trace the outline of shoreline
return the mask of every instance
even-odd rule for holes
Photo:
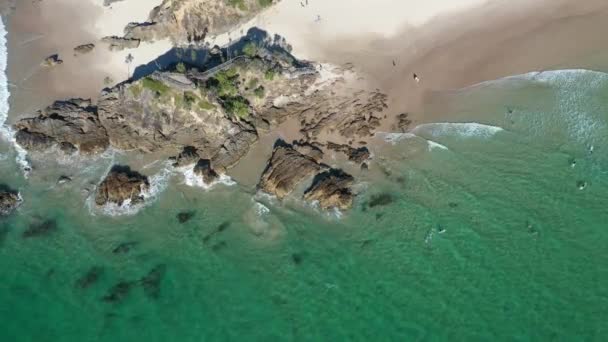
[[[388,95],[388,108],[377,132],[391,132],[396,116],[402,113],[410,113],[411,128],[425,122],[449,121],[449,106],[445,105],[445,95],[456,89],[488,80],[489,75],[498,76],[515,71],[530,71],[553,65],[571,65],[589,63],[585,58],[574,60],[572,56],[592,54],[597,33],[572,55],[555,53],[548,57],[541,53],[507,61],[494,50],[497,44],[508,41],[511,46],[524,45],[544,35],[554,34],[555,25],[562,28],[561,34],[568,35],[585,20],[591,28],[608,27],[608,4],[589,4],[583,8],[561,8],[559,4],[548,14],[541,14],[544,21],[531,24],[537,15],[520,13],[512,6],[513,16],[496,22],[485,32],[479,31],[488,24],[481,17],[490,18],[509,7],[505,3],[476,7],[463,17],[450,13],[445,15],[421,17],[416,26],[409,23],[383,27],[384,32],[361,35],[356,42],[347,37],[333,35],[323,36],[313,44],[304,35],[291,41],[288,36],[308,27],[296,27],[287,32],[288,43],[293,44],[295,57],[342,65],[351,63],[362,78],[353,81],[364,88],[385,90]],[[131,52],[137,57],[131,71],[141,62],[141,58],[155,58],[160,51],[165,52],[167,41],[145,44],[137,49],[109,52],[98,41],[102,35],[118,32],[116,26],[129,20],[124,17],[110,21],[107,16],[109,11],[119,11],[119,5],[113,9],[99,8],[99,0],[92,0],[70,10],[75,11],[89,10],[96,20],[79,23],[81,31],[62,26],[62,18],[49,18],[44,15],[45,5],[23,4],[8,22],[9,83],[16,85],[12,92],[8,124],[24,116],[29,116],[56,100],[78,97],[95,99],[103,87],[103,78],[114,74],[114,84],[123,81],[119,74],[126,73],[126,65],[119,61]],[[267,134],[261,134],[258,142],[229,174],[249,185],[254,185],[258,175],[245,165],[264,165],[272,152],[269,143],[274,137],[287,135],[297,137],[298,127],[290,127],[285,133],[279,128]],[[292,8],[283,2],[269,9],[245,25],[276,15],[276,21],[266,22],[266,28],[278,28]],[[58,50],[65,63],[49,69],[40,67],[41,59]],[[92,54],[84,56],[74,56],[69,53],[79,43],[95,42],[97,46]],[[521,24],[516,32],[504,29],[513,23]],[[411,78],[412,72],[421,75],[420,84]],[[463,19],[475,24],[461,28]],[[530,8],[541,7],[545,2],[538,1]],[[62,0],[63,5],[74,4],[74,0]],[[569,46],[555,46],[561,49],[572,52]],[[403,44],[403,37],[409,34],[411,39]],[[485,60],[484,68],[477,67],[480,60]],[[320,138],[326,141],[335,140],[330,136]],[[52,32],[48,35],[40,36],[39,32]],[[142,20],[140,14],[133,20]],[[378,53],[370,57],[369,51]],[[31,22],[34,17],[42,20]],[[552,39],[559,42],[560,36]],[[538,34],[528,36],[531,31]],[[18,59],[21,63],[11,63]],[[350,91],[356,88],[344,88]]]

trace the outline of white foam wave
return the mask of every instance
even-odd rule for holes
[[[417,125],[412,131],[416,133],[427,133],[434,137],[451,136],[457,136],[465,138],[475,137],[484,138],[490,138],[499,132],[504,131],[502,127],[488,125],[472,122],[469,123],[432,123]]]
[[[6,44],[7,42],[6,38],[7,32],[3,22],[0,17],[0,127],[0,133],[4,139],[9,139],[11,135],[9,130],[6,129],[5,124],[8,115],[9,107],[9,103],[8,101],[10,94],[8,86],[8,81],[6,73],[7,63],[7,48]]]
[[[411,133],[390,133],[380,132],[375,134],[383,138],[385,142],[392,144],[390,145],[395,145],[400,142],[406,139],[421,139],[427,141],[429,151],[436,149],[449,150],[447,146],[434,141],[423,138],[415,134]]]
[[[184,180],[184,184],[193,187],[198,187],[203,189],[208,190],[212,188],[217,185],[222,184],[228,186],[232,186],[237,184],[230,176],[221,173],[217,179],[210,183],[205,183],[202,178],[194,173],[194,165],[189,166],[182,167],[174,169],[183,174]]]

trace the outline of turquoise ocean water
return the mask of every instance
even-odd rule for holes
[[[142,167],[144,173],[153,176],[157,191],[150,204],[131,215],[112,216],[89,208],[85,189],[93,186],[113,162],[133,158],[113,151],[96,160],[54,160],[53,156],[32,161],[34,170],[26,179],[15,161],[18,154],[6,138],[0,143],[0,181],[19,189],[24,201],[16,213],[0,222],[0,341],[438,341],[442,340],[601,341],[608,339],[608,75],[589,71],[557,71],[511,77],[458,91],[445,97],[453,111],[441,114],[445,120],[420,125],[409,134],[378,135],[371,172],[384,175],[362,180],[354,209],[340,218],[317,213],[294,200],[282,205],[254,194],[254,189],[238,185],[219,185],[207,191],[185,185],[182,175],[169,173],[162,163]],[[73,175],[73,183],[55,185],[59,174]],[[48,232],[30,238],[25,231],[46,228]],[[178,213],[189,212],[191,219],[181,224]],[[108,301],[110,290],[121,283],[113,301]],[[0,108],[6,113],[4,93],[0,91]]]

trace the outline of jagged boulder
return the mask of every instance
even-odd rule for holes
[[[185,146],[178,156],[171,158],[174,160],[173,167],[182,167],[195,164],[200,159],[200,155],[198,153],[196,148],[192,146]]]
[[[301,182],[310,177],[320,170],[322,166],[316,162],[313,158],[306,156],[295,150],[291,145],[287,144],[281,140],[276,143],[271,157],[257,187],[263,191],[275,195],[280,199],[291,193]]]
[[[37,117],[23,119],[14,124],[17,130],[16,139],[18,144],[29,150],[35,150],[39,151],[47,149],[58,143],[63,151],[71,153],[76,149],[85,154],[102,152],[109,146],[109,142],[106,130],[101,124],[95,109],[88,100],[75,99],[64,101],[57,101],[52,105],[39,112]]]
[[[0,184],[0,217],[10,215],[21,203],[21,199],[18,192],[13,190],[6,186]]]
[[[143,202],[144,198],[144,193],[149,190],[150,185],[148,177],[130,169],[128,166],[115,165],[98,187],[95,199],[96,204],[99,206],[112,203],[120,206],[126,203],[135,204]]]
[[[206,159],[200,159],[194,167],[194,174],[202,179],[204,183],[208,184],[213,182],[220,176],[216,172],[211,166],[210,160]]]
[[[348,145],[344,144],[337,144],[330,142],[328,142],[326,147],[331,150],[343,153],[348,157],[349,161],[359,164],[363,163],[369,159],[371,155],[367,147],[354,148]]]
[[[332,169],[316,175],[311,186],[304,194],[304,199],[311,202],[318,202],[321,209],[335,209],[346,210],[352,207],[354,195],[351,189],[354,182],[354,178],[341,170]]]
[[[87,44],[83,44],[75,47],[74,49],[74,53],[77,55],[87,54],[93,51],[95,47],[95,45],[91,43]]]

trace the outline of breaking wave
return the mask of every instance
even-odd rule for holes
[[[500,127],[471,122],[472,123],[431,123],[418,125],[411,131],[415,133],[425,133],[434,137],[451,136],[456,136],[464,138],[470,138],[474,137],[481,138],[489,138],[504,130]]]

